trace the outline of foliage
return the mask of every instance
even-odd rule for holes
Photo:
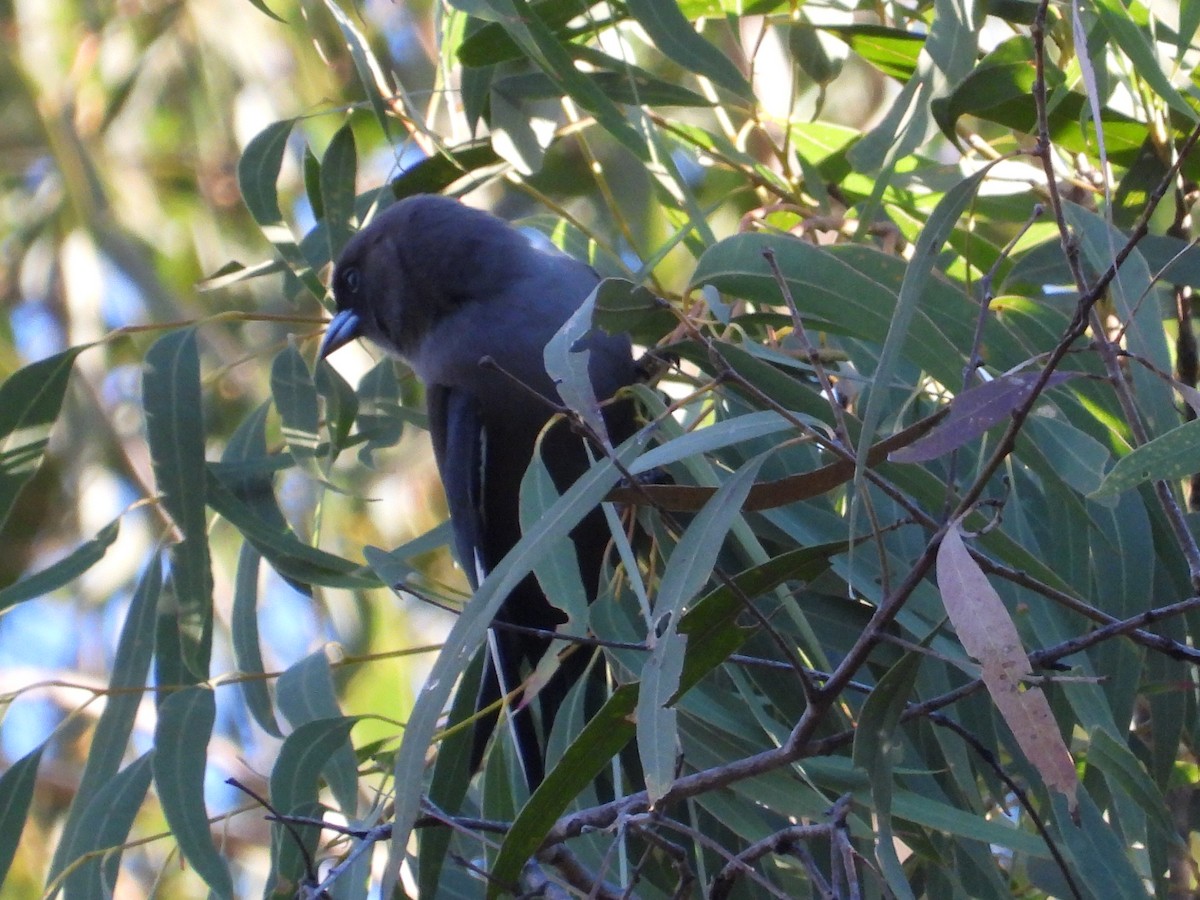
[[[1197,890],[1193,837],[1200,563],[1195,514],[1197,359],[1191,300],[1200,265],[1188,231],[1197,175],[1196,8],[1185,3],[1171,22],[1137,4],[793,4],[773,0],[589,3],[578,0],[451,0],[441,7],[229,1],[141,10],[19,3],[6,11],[4,211],[0,501],[6,770],[0,778],[0,867],[12,892],[95,896],[126,884],[174,896],[295,895],[324,879],[342,897],[364,896],[373,880],[420,897],[494,895],[556,881],[581,896],[1133,896]],[[449,559],[442,503],[424,439],[419,386],[402,364],[369,353],[314,363],[330,263],[358,224],[395,199],[430,190],[462,196],[522,223],[611,276],[596,295],[595,321],[647,346],[658,380],[635,388],[647,426],[560,499],[531,466],[523,499],[534,527],[468,603]],[[564,530],[607,495],[618,566],[587,620],[592,640],[565,652],[603,652],[612,680],[601,704],[575,693],[555,725],[548,780],[529,798],[502,734],[473,782],[463,756],[471,694],[490,605],[530,570],[551,585]]]

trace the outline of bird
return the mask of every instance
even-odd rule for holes
[[[542,360],[547,342],[579,308],[601,280],[594,268],[551,247],[539,246],[505,220],[444,195],[419,194],[401,200],[381,211],[349,240],[333,266],[332,289],[336,310],[317,353],[321,359],[360,336],[407,363],[424,385],[433,450],[447,499],[456,556],[474,590],[520,538],[519,489],[539,435],[562,406],[558,391]],[[567,619],[531,574],[512,590],[496,614],[475,708],[478,714],[518,686],[549,649],[550,638],[520,628],[551,633]],[[587,653],[568,653],[537,696],[543,739],[539,740],[531,703],[517,703],[511,717],[516,747],[529,789],[537,788],[545,776],[544,746],[558,709],[588,665]],[[590,351],[589,375],[597,399],[608,401],[637,379],[629,337],[592,330],[581,342]],[[542,459],[559,492],[567,490],[591,465],[585,439],[560,416],[542,439]],[[597,596],[610,534],[601,509],[591,511],[570,534],[589,604]],[[604,421],[611,441],[618,444],[637,429],[632,401],[624,397],[604,405]],[[478,771],[498,717],[494,711],[475,720],[470,767]]]

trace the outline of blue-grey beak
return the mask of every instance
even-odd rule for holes
[[[318,358],[324,358],[342,346],[357,338],[361,335],[361,321],[359,315],[352,310],[343,310],[335,315],[327,328],[318,353]]]

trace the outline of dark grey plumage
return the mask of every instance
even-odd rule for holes
[[[322,357],[357,337],[363,337],[406,360],[426,386],[431,436],[452,519],[457,556],[475,587],[520,538],[518,507],[520,482],[552,409],[530,393],[531,389],[558,404],[557,390],[543,366],[543,350],[550,339],[596,286],[599,277],[590,267],[567,256],[537,249],[518,231],[496,217],[442,196],[422,195],[403,200],[381,213],[349,242],[335,265],[333,287],[338,311],[319,350]],[[546,652],[549,640],[508,630],[495,629],[496,657],[486,668],[476,708],[487,706],[501,696],[500,685],[515,687]],[[605,400],[636,379],[628,338],[594,333],[585,340],[591,352],[589,371],[597,397]],[[530,575],[506,599],[496,621],[551,631],[564,620]],[[590,464],[582,440],[560,421],[543,439],[543,457],[558,488],[564,491]],[[589,603],[595,597],[609,534],[601,513],[595,509],[572,533]],[[543,729],[547,736],[559,705],[586,665],[587,655],[576,651],[539,693]],[[531,787],[542,781],[544,762],[530,708],[513,717],[519,753]],[[608,406],[605,419],[614,443],[632,434],[635,422],[628,402]],[[493,715],[476,729],[472,764],[477,767],[496,720]],[[493,359],[495,366],[480,365],[483,358]]]

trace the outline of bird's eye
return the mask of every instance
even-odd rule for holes
[[[342,277],[343,284],[351,293],[357,293],[360,286],[360,274],[358,269],[351,267],[346,270]]]

